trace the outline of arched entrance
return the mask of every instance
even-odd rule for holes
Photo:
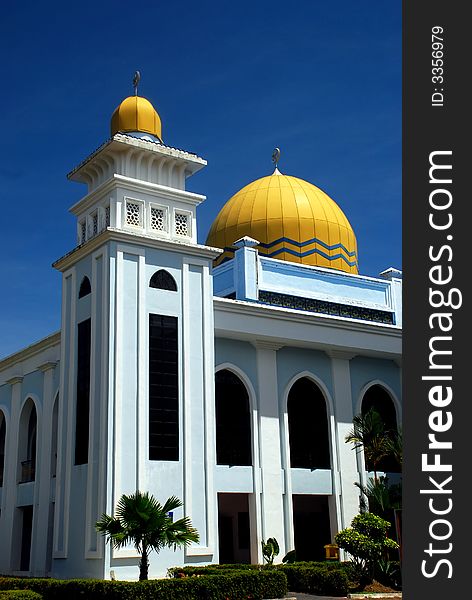
[[[290,464],[291,470],[307,469],[306,480],[311,480],[310,473],[317,470],[331,469],[330,432],[326,399],[320,387],[309,377],[302,377],[293,384],[288,393],[287,406]],[[324,560],[324,545],[331,542],[330,512],[330,497],[324,493],[317,493],[315,488],[312,493],[292,493],[293,529],[293,537],[297,560]]]
[[[251,412],[248,392],[244,383],[234,372],[228,369],[222,369],[215,374],[216,457],[217,465],[234,469],[233,474],[237,474],[237,467],[248,467],[253,465],[252,442]],[[253,502],[253,494],[245,493],[227,492],[229,493],[218,493],[218,527],[219,563],[251,563],[251,545],[250,502]]]

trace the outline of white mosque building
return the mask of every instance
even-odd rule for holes
[[[125,99],[112,114],[111,137],[68,175],[86,186],[86,195],[69,210],[77,217],[76,245],[53,265],[62,273],[62,329],[0,361],[0,573],[60,577],[136,579],[138,558],[133,548],[113,550],[94,527],[103,512],[111,514],[121,494],[147,490],[162,501],[175,494],[185,503],[175,516],[190,515],[201,541],[183,550],[161,552],[158,559],[151,556],[150,576],[163,576],[168,566],[216,562],[262,562],[261,540],[274,536],[280,544],[280,557],[295,548],[299,559],[324,557],[323,546],[359,512],[357,481],[366,481],[364,462],[344,439],[355,415],[374,405],[391,425],[401,421],[401,379],[402,273],[391,267],[375,278],[358,274],[356,237],[346,216],[333,200],[313,184],[276,171],[241,188],[223,207],[214,221],[205,244],[197,243],[197,208],[206,196],[186,190],[188,179],[207,164],[195,154],[163,144],[160,117],[149,101],[137,95]]]

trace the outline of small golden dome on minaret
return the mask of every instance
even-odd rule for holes
[[[162,141],[162,127],[159,115],[151,103],[145,98],[136,95],[130,96],[123,100],[113,113],[111,120],[111,134],[112,136],[119,132],[127,133],[128,132],[138,132],[150,134]]]

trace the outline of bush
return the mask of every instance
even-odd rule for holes
[[[284,573],[275,570],[253,571],[244,571],[240,570],[197,577],[189,577],[181,579],[164,579],[135,582],[129,582],[94,580],[70,580],[11,578],[0,578],[0,589],[32,590],[41,594],[45,600],[153,600],[157,597],[161,600],[224,600],[228,598],[235,600],[261,600],[265,598],[283,597],[287,591],[287,579]]]
[[[220,575],[224,573],[238,571],[238,572],[245,571],[243,572],[252,571],[259,571],[262,569],[267,569],[267,566],[263,566],[252,564],[209,564],[211,565],[201,566],[173,567],[167,570],[169,577],[178,578],[183,574],[187,576],[206,575]]]
[[[38,593],[30,590],[19,590],[15,589],[13,590],[4,590],[0,591],[0,600],[42,600],[42,596]]]
[[[377,580],[384,585],[389,586],[395,589],[401,589],[402,586],[400,561],[379,560],[375,567],[374,575]]]
[[[319,563],[323,566],[316,566],[316,563],[300,564],[295,563],[278,567],[279,570],[286,574],[288,583],[288,590],[295,592],[299,592],[319,595],[342,596],[346,596],[349,589],[349,581],[347,573],[340,563],[336,564],[338,565]]]
[[[351,563],[341,563],[337,561],[326,562],[301,562],[289,564],[281,564],[272,566],[266,565],[212,565],[196,567],[177,567],[169,570],[169,575],[178,578],[184,576],[188,578],[204,575],[220,575],[224,573],[251,572],[256,571],[265,573],[277,571],[284,573],[287,577],[289,591],[311,593],[322,595],[343,596],[347,594],[349,581],[348,570]]]
[[[388,551],[398,549],[398,544],[393,540],[388,538],[387,534],[390,524],[386,521],[371,513],[363,513],[358,515],[352,520],[351,527],[343,530],[336,534],[335,540],[340,548],[347,551],[352,557],[353,566],[356,572],[360,583],[365,583],[372,580],[374,573],[374,569],[377,564]]]

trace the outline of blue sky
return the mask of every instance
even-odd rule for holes
[[[59,329],[61,276],[50,264],[75,246],[75,220],[67,209],[86,193],[82,185],[66,181],[66,174],[108,138],[110,115],[121,100],[132,92],[131,79],[136,68],[141,72],[140,94],[150,99],[162,117],[164,143],[197,153],[208,160],[208,167],[188,181],[189,190],[207,195],[207,201],[198,209],[199,239],[203,243],[212,220],[226,200],[248,182],[271,172],[271,150],[278,145],[282,151],[280,170],[318,185],[337,201],[347,215],[357,235],[361,273],[375,276],[388,266],[401,267],[401,0],[267,2],[263,0],[230,2],[86,1],[78,3],[34,2],[12,3],[3,8],[0,29],[0,74],[1,78],[0,129],[3,141],[0,151],[0,358]]]

